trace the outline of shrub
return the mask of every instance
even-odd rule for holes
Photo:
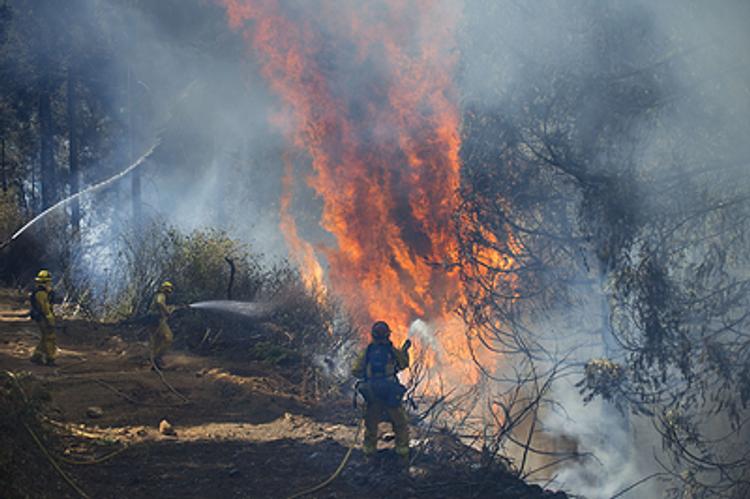
[[[254,299],[263,286],[264,277],[258,257],[250,254],[247,245],[230,238],[224,231],[214,229],[197,230],[186,236],[178,237],[176,247],[169,266],[172,281],[176,287],[174,299],[179,302],[191,303],[203,300],[228,298],[229,285],[231,274],[231,261],[235,269],[232,285],[232,298],[249,301]]]

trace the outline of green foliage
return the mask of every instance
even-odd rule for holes
[[[100,315],[104,318],[117,320],[147,313],[153,297],[161,282],[169,279],[175,286],[175,292],[170,301],[176,303],[187,304],[205,300],[226,299],[231,271],[227,259],[233,261],[236,271],[232,288],[233,298],[240,300],[252,300],[263,285],[263,272],[256,256],[251,255],[246,245],[230,238],[224,231],[213,229],[197,230],[189,234],[184,234],[160,221],[155,221],[140,230],[131,229],[123,233],[114,245],[117,249],[117,260],[122,264],[109,272],[99,296]]]
[[[262,269],[256,257],[250,254],[247,246],[229,237],[226,232],[216,229],[196,230],[187,236],[175,234],[174,239],[175,244],[171,262],[169,262],[167,278],[173,281],[176,288],[174,296],[175,301],[182,303],[191,303],[202,300],[228,298],[228,290],[231,274],[230,261],[235,265],[235,272],[232,288],[232,299],[251,301],[263,285]]]
[[[170,280],[176,286],[169,303],[183,305],[203,301],[227,299],[232,270],[228,260],[232,262],[235,270],[231,296],[233,300],[273,303],[273,311],[261,321],[209,311],[194,311],[176,314],[173,319],[179,341],[196,348],[205,348],[207,344],[214,349],[250,343],[249,357],[273,363],[298,362],[304,355],[330,355],[355,334],[342,317],[338,304],[320,289],[308,289],[297,271],[284,262],[274,265],[262,266],[259,255],[252,253],[247,245],[216,229],[200,229],[186,235],[158,220],[138,230],[128,230],[115,241],[117,268],[100,270],[103,275],[66,283],[68,294],[90,297],[90,308],[98,318],[106,320],[122,320],[147,315],[160,282]],[[98,288],[93,282],[103,282]]]

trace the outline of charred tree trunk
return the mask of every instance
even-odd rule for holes
[[[236,271],[236,266],[232,258],[226,257],[225,256],[225,260],[228,264],[230,268],[230,273],[228,285],[227,290],[227,299],[232,301],[232,291],[234,283]]]
[[[77,193],[80,187],[80,180],[78,154],[77,120],[76,111],[76,85],[74,72],[70,67],[68,70],[67,93],[67,111],[69,150],[69,183],[71,195]],[[78,234],[80,227],[80,204],[78,199],[73,199],[71,207],[71,225],[75,234]]]
[[[39,97],[40,152],[40,181],[41,187],[42,209],[46,209],[54,203],[57,195],[56,176],[54,154],[54,137],[51,104],[51,93],[48,84],[44,84]]]

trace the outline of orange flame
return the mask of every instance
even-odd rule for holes
[[[384,0],[352,3],[323,0],[313,3],[289,3],[267,0],[221,0],[227,11],[230,28],[241,32],[271,89],[279,96],[282,108],[273,121],[287,135],[294,153],[305,152],[313,169],[307,183],[324,202],[320,225],[335,238],[335,245],[314,247],[300,238],[291,211],[293,179],[287,154],[282,204],[282,230],[309,283],[323,281],[321,258],[326,259],[330,288],[353,310],[365,310],[370,320],[383,319],[392,324],[397,341],[405,338],[409,324],[417,317],[438,325],[440,347],[453,364],[471,364],[466,337],[451,314],[462,298],[459,275],[434,263],[456,260],[457,246],[453,216],[457,208],[460,176],[460,115],[454,77],[457,55],[454,39],[458,15],[454,2]],[[477,374],[471,369],[460,369],[474,380]]]

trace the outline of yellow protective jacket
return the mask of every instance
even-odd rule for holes
[[[55,317],[53,311],[53,307],[50,301],[50,289],[41,286],[35,291],[34,296],[38,311],[42,317],[42,321],[46,322],[49,326],[55,326]]]
[[[159,314],[160,319],[165,319],[169,317],[171,311],[169,307],[166,302],[166,293],[160,291],[155,294],[154,300],[154,307],[155,311]]]
[[[408,351],[394,347],[390,341],[387,341],[393,351],[395,363],[389,361],[386,367],[386,376],[390,376],[394,375],[400,371],[406,369],[409,365],[409,358]],[[352,365],[351,374],[358,379],[363,379],[371,377],[370,366],[366,365],[366,360],[367,348],[365,348],[355,359]]]

